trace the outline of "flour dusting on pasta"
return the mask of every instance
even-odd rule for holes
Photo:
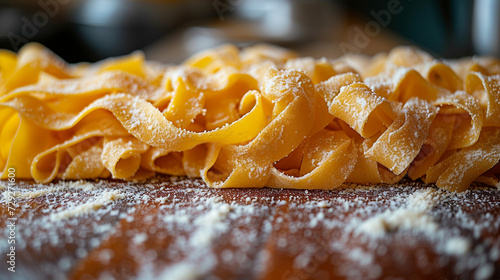
[[[202,52],[175,66],[162,66],[145,60],[141,52],[93,64],[68,64],[40,45],[28,44],[16,54],[0,49],[0,169],[5,180],[8,168],[14,167],[18,178],[31,178],[45,184],[57,178],[70,179],[118,178],[128,180],[149,178],[158,173],[202,178],[209,186],[221,188],[261,187],[311,189],[334,189],[346,182],[363,184],[396,183],[406,176],[453,191],[465,191],[473,181],[498,186],[500,177],[500,62],[491,58],[469,58],[441,61],[416,48],[400,47],[372,58],[349,56],[334,60],[297,57],[293,52],[272,46],[260,45],[241,49],[228,45]]]

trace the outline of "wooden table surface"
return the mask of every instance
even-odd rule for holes
[[[15,201],[17,205],[12,216],[7,210],[6,181],[2,182],[4,193],[1,200],[0,217],[4,222],[10,217],[16,217],[15,240],[16,272],[7,271],[9,229],[5,225],[0,232],[0,251],[4,261],[0,271],[0,279],[272,279],[500,279],[500,190],[480,187],[458,194],[441,191],[434,187],[408,182],[392,186],[363,187],[350,185],[340,190],[322,191],[263,189],[209,189],[200,180],[170,177],[159,177],[147,182],[99,181],[64,181],[46,185],[20,181],[16,183]]]

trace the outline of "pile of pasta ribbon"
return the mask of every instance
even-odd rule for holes
[[[58,179],[122,178],[126,180],[145,179],[158,173],[202,178],[209,186],[220,188],[259,188],[334,189],[346,182],[363,184],[396,183],[406,176],[453,191],[465,191],[474,181],[498,186],[500,172],[500,62],[491,58],[467,58],[450,61],[440,61],[415,48],[400,47],[374,57],[352,55],[333,60],[297,57],[292,51],[266,45],[258,45],[242,49],[229,44],[197,54],[180,65],[164,65],[146,61],[140,52],[95,63],[68,64],[39,44],[29,44],[16,53],[0,49],[0,168],[5,179],[10,168],[15,168],[17,178],[31,178],[43,184]]]

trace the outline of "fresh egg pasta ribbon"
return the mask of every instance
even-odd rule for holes
[[[40,44],[28,44],[16,53],[0,49],[0,169],[2,178],[6,179],[8,167],[16,167],[16,177],[47,183],[55,179],[83,179],[114,178],[126,180],[146,179],[157,174],[200,177],[212,188],[259,188],[334,189],[348,182],[365,184],[396,183],[405,177],[426,182],[451,191],[464,191],[475,181],[497,186],[500,181],[500,62],[491,58],[469,58],[441,61],[416,48],[400,47],[374,57],[350,55],[335,60],[300,57],[288,50],[268,45],[257,45],[241,49],[228,45],[200,52],[179,65],[165,66],[146,61],[141,52],[96,63],[68,64]]]

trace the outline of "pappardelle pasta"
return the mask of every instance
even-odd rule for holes
[[[118,178],[128,180],[145,179],[158,173],[202,178],[209,186],[220,188],[260,188],[334,189],[346,182],[367,184],[394,183],[406,176],[453,191],[464,191],[473,182],[499,185],[500,172],[500,62],[490,58],[466,58],[459,60],[440,61],[415,48],[400,47],[371,58],[358,55],[345,56],[335,60],[302,58],[287,50],[267,45],[258,45],[241,49],[229,44],[196,54],[180,65],[163,65],[146,61],[141,52],[92,64],[68,64],[39,44],[29,44],[16,53],[0,50],[0,169],[5,180],[9,168],[14,167],[18,178],[29,178],[45,183],[58,179]]]

